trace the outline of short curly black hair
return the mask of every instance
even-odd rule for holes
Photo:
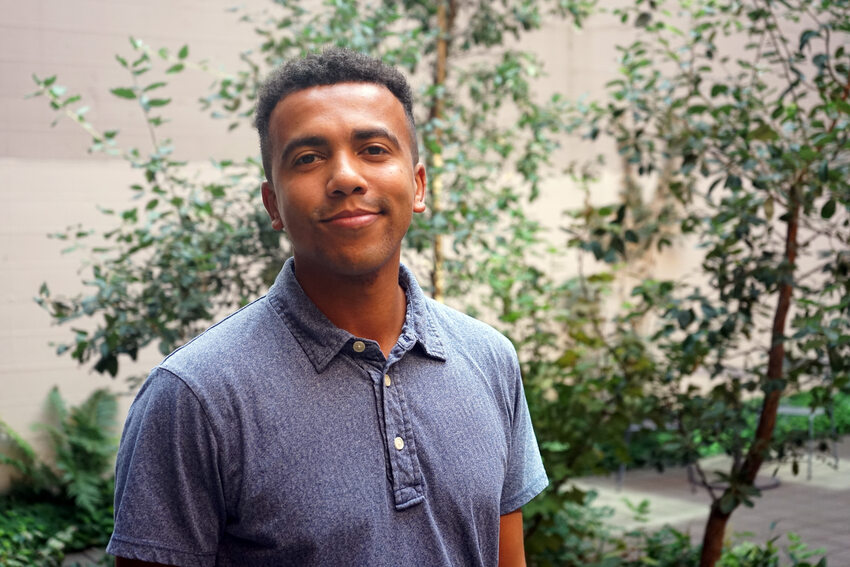
[[[413,111],[413,96],[411,88],[403,74],[379,59],[368,56],[349,49],[333,47],[283,64],[271,73],[259,88],[255,119],[255,125],[258,131],[263,164],[267,178],[271,183],[271,145],[269,139],[269,124],[271,115],[277,104],[289,94],[313,87],[349,82],[373,83],[384,86],[401,102],[407,119],[410,132],[410,143],[414,164],[418,162],[418,149]]]

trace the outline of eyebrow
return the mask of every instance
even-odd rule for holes
[[[284,160],[297,148],[302,147],[325,147],[329,146],[329,142],[326,137],[315,135],[308,135],[290,140],[285,146],[281,154],[281,159]],[[385,128],[377,127],[376,128],[360,129],[354,131],[351,138],[355,141],[362,141],[377,138],[382,138],[387,140],[398,149],[402,148],[397,137]]]
[[[329,144],[327,139],[321,136],[312,135],[305,136],[293,139],[288,142],[281,153],[281,160],[285,160],[289,154],[291,154],[297,147],[319,147],[328,146]]]
[[[401,148],[398,138],[387,129],[380,127],[367,129],[355,130],[352,136],[353,140],[361,141],[376,138],[383,138],[387,140],[398,149]]]

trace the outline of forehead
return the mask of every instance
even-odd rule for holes
[[[307,88],[289,94],[278,102],[270,116],[269,133],[272,142],[276,147],[293,138],[308,135],[320,135],[345,130],[382,127],[393,133],[400,139],[408,139],[410,135],[408,121],[401,103],[385,86],[371,83],[338,83]]]

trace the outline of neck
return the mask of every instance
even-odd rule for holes
[[[334,325],[356,336],[377,341],[386,358],[397,341],[405,319],[406,311],[406,296],[398,281],[399,261],[389,263],[377,271],[366,275],[350,276],[334,274],[314,270],[305,263],[299,263],[296,256],[295,263],[296,278],[307,296]]]

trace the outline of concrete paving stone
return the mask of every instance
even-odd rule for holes
[[[829,537],[829,542],[832,547],[848,546],[848,552],[850,552],[850,533],[848,533],[848,529],[846,523],[844,530],[837,533]]]
[[[816,526],[819,531],[825,538],[850,544],[850,522],[826,522],[817,524]]]
[[[844,504],[836,504],[831,507],[826,507],[819,513],[819,517],[823,519],[824,523],[829,524],[831,523],[843,526],[848,530],[847,526],[850,526],[850,496],[846,499]]]

